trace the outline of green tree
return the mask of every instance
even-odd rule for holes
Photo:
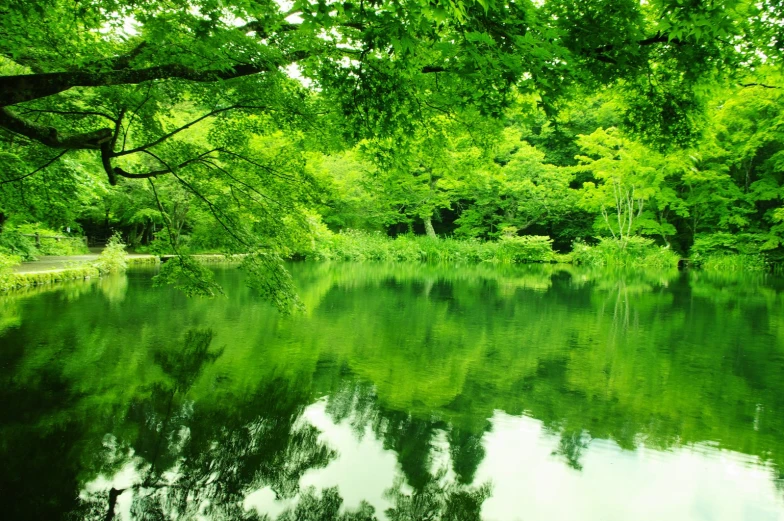
[[[389,139],[377,140],[366,143],[363,147],[364,151],[377,165],[371,187],[382,195],[382,204],[387,208],[388,224],[421,222],[427,235],[432,238],[437,237],[432,221],[438,218],[440,210],[451,208],[464,186],[480,166],[483,158],[483,146],[494,134],[491,123],[475,114],[463,113],[459,117],[451,118],[442,115],[430,118],[417,125],[411,136],[402,141]],[[482,134],[481,141],[474,133]]]
[[[702,107],[701,87],[741,65],[754,64],[777,30],[778,4],[731,0],[710,3],[663,0],[641,3],[629,0],[550,0],[546,2],[383,0],[367,3],[296,0],[290,8],[268,1],[173,0],[163,3],[131,3],[108,0],[74,3],[69,0],[6,0],[0,7],[0,131],[6,168],[1,182],[25,191],[37,183],[77,192],[86,188],[81,176],[70,170],[63,176],[61,165],[67,158],[101,171],[105,183],[115,187],[121,178],[149,184],[173,248],[179,239],[173,203],[158,198],[156,184],[164,176],[190,194],[189,210],[208,214],[216,221],[225,251],[264,251],[257,265],[264,293],[283,295],[275,289],[286,238],[307,233],[304,225],[279,233],[281,216],[288,223],[302,222],[312,181],[302,162],[305,147],[338,145],[340,135],[355,138],[410,134],[417,122],[470,107],[496,117],[521,93],[535,93],[549,115],[567,95],[606,85],[621,85],[627,98],[627,119],[645,138],[685,140],[693,134],[690,116]],[[425,221],[447,205],[441,190],[450,188],[433,166],[422,167],[429,194],[415,212]],[[18,210],[3,197],[2,214]],[[286,142],[284,151],[268,141]]]
[[[650,207],[655,207],[657,194],[661,193],[667,176],[666,158],[641,144],[623,137],[615,128],[599,129],[587,136],[580,136],[578,141],[585,154],[577,157],[582,164],[576,168],[589,172],[597,180],[584,183],[581,205],[587,209],[598,213],[602,229],[618,241],[620,249],[624,249],[632,236],[642,234],[671,235],[676,231],[672,224],[659,222],[651,217]]]
[[[548,226],[563,219],[574,205],[575,197],[569,187],[573,174],[568,170],[545,163],[545,155],[522,139],[522,131],[515,127],[507,127],[503,132],[500,142],[495,148],[495,157],[481,164],[464,185],[462,194],[467,206],[456,221],[460,226],[456,231],[462,235],[472,237],[499,237],[505,228],[512,227],[523,233],[533,225]]]

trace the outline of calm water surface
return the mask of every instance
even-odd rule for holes
[[[201,519],[368,520],[733,520],[784,520],[784,281],[767,276],[665,272],[617,273],[548,266],[521,267],[336,264],[292,264],[306,312],[284,317],[252,296],[235,269],[217,271],[229,297],[212,300],[188,299],[168,288],[152,288],[148,270],[121,277],[0,296],[0,497],[5,519]]]

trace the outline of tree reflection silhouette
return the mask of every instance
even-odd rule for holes
[[[464,484],[469,484],[473,483],[476,472],[485,455],[485,450],[482,444],[482,437],[485,432],[476,433],[457,427],[452,427],[448,434],[448,438],[450,445],[450,453],[452,460],[454,472],[457,476],[458,482]]]
[[[481,505],[491,494],[491,488],[489,484],[471,488],[477,468],[486,454],[480,440],[484,431],[477,433],[451,425],[447,422],[434,418],[422,418],[400,411],[391,410],[381,404],[375,394],[374,387],[365,381],[348,380],[328,398],[327,411],[335,422],[349,421],[356,435],[362,437],[369,427],[376,437],[383,442],[384,449],[395,451],[403,475],[385,495],[395,504],[384,513],[393,521],[418,521],[422,520],[459,521],[472,521],[481,519]],[[447,479],[447,469],[443,467],[432,473],[435,435],[445,430],[453,467],[457,480]]]
[[[304,408],[327,395],[326,412],[334,422],[350,425],[357,437],[373,437],[397,458],[400,483],[387,494],[396,518],[472,519],[485,499],[477,471],[486,455],[483,439],[496,415],[527,416],[542,426],[542,437],[562,465],[582,469],[591,439],[627,450],[666,450],[711,443],[715,448],[751,455],[772,469],[774,482],[781,487],[784,464],[782,369],[782,287],[695,274],[671,277],[571,270],[557,275],[555,268],[517,269],[414,267],[364,265],[335,267],[301,264],[297,268],[335,279],[312,278],[319,291],[308,316],[283,318],[243,296],[218,302],[181,301],[165,292],[156,292],[130,278],[123,305],[109,305],[98,290],[80,296],[79,306],[64,306],[60,294],[47,293],[14,308],[21,322],[0,332],[0,458],[4,463],[0,492],[19,501],[6,501],[5,517],[13,519],[55,519],[70,511],[76,519],[105,519],[110,515],[148,519],[174,518],[251,519],[262,515],[242,508],[244,497],[263,488],[295,504],[285,518],[324,519],[337,515],[376,516],[364,507],[350,514],[335,506],[345,490],[299,491],[300,478],[309,470],[327,466],[336,454],[302,418]],[[438,279],[425,298],[422,290],[428,277]],[[187,329],[193,324],[208,324],[215,329]]]
[[[190,518],[204,516],[213,519],[251,519],[257,514],[243,510],[242,500],[252,491],[269,486],[280,499],[297,495],[301,475],[309,469],[324,467],[336,454],[318,440],[318,432],[314,427],[297,423],[307,399],[283,381],[269,381],[250,394],[225,402],[195,402],[188,398],[188,392],[202,371],[221,356],[221,350],[210,351],[213,335],[210,330],[189,330],[180,349],[163,349],[154,357],[167,377],[153,386],[145,397],[137,398],[129,407],[120,436],[126,433],[127,439],[118,440],[137,461],[138,480],[130,487],[97,492],[87,496],[82,509],[87,518],[97,518],[94,504],[102,502],[106,505],[104,520],[114,518],[116,499],[123,494],[132,494],[131,516],[136,519]]]

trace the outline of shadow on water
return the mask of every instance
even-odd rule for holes
[[[0,484],[11,519],[117,519],[478,520],[504,482],[496,480],[491,462],[498,451],[540,450],[494,442],[514,418],[530,418],[547,462],[568,470],[567,481],[591,472],[602,447],[613,447],[612,456],[639,451],[699,450],[708,459],[721,450],[754,458],[753,464],[770,472],[769,487],[784,498],[784,309],[781,280],[662,272],[604,272],[552,266],[513,267],[356,264],[298,264],[292,269],[308,311],[286,318],[254,298],[235,271],[220,270],[217,275],[231,297],[214,300],[187,299],[166,289],[152,288],[147,277],[131,272],[129,277],[0,299],[0,455],[5,463]],[[302,485],[350,453],[366,437],[378,444],[378,454],[394,454],[395,466],[385,478],[383,500],[346,504],[344,484]],[[352,439],[335,442],[308,419],[307,411],[320,402],[331,425],[348,427]],[[267,494],[261,503],[249,505],[249,496]],[[512,519],[526,508],[507,512]]]

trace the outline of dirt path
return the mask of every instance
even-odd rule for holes
[[[21,274],[30,273],[36,273],[50,271],[58,271],[69,268],[81,266],[90,262],[97,260],[99,256],[97,252],[92,254],[67,256],[43,256],[35,261],[25,262],[12,268],[13,272]],[[127,258],[152,258],[152,255],[136,254],[129,254]]]

